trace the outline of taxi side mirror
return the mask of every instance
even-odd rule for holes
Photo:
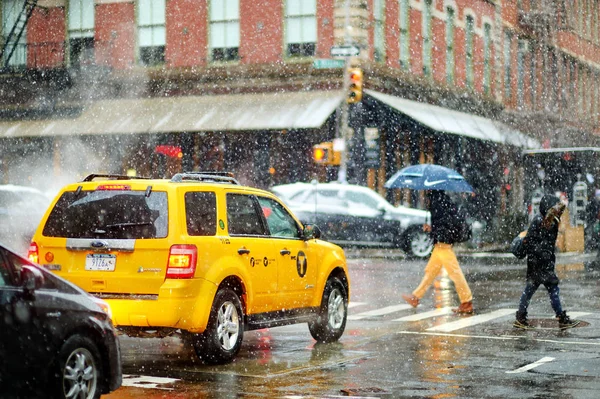
[[[304,226],[303,232],[303,236],[305,240],[313,239],[317,239],[321,238],[321,232],[320,228],[316,225],[312,224],[308,224]]]

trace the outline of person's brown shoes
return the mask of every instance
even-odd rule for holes
[[[461,303],[458,308],[456,308],[452,309],[454,313],[459,314],[473,314],[474,312],[472,301],[468,301],[468,302]]]
[[[416,308],[419,304],[419,297],[418,299],[415,295],[409,294],[402,294],[402,298],[409,304],[414,308]]]

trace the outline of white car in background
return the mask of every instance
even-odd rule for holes
[[[42,217],[50,204],[51,199],[39,190],[31,187],[10,184],[0,185],[0,241],[21,255],[26,255],[29,243]]]
[[[401,248],[408,256],[424,258],[429,256],[433,248],[432,241],[428,233],[423,232],[422,226],[430,220],[428,211],[401,206],[392,205],[376,192],[367,187],[356,185],[333,182],[331,183],[296,183],[274,186],[271,190],[280,197],[303,223],[313,223],[319,226],[325,239],[343,246],[378,247]]]

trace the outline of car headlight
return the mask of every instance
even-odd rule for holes
[[[108,318],[112,320],[112,311],[110,305],[105,301],[101,299],[96,297],[92,297],[95,302],[101,307],[103,311],[107,314]]]

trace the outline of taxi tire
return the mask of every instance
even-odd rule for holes
[[[336,342],[343,334],[346,325],[348,310],[348,295],[347,291],[338,277],[330,277],[327,281],[324,290],[321,304],[318,315],[315,320],[308,323],[309,330],[312,336],[316,341],[324,343]],[[334,314],[329,314],[333,310],[337,312]]]
[[[240,350],[243,338],[244,324],[244,317],[241,302],[237,294],[232,289],[220,289],[216,293],[211,310],[206,330],[202,333],[198,334],[191,334],[191,340],[197,356],[204,362],[208,364],[222,364],[231,362]],[[219,319],[219,312],[221,311],[221,317],[226,316],[228,324],[230,321],[237,322],[237,336],[234,337],[235,340],[230,348],[225,348],[218,335],[220,330],[223,331],[223,318]],[[228,316],[222,312],[231,312]]]
[[[78,381],[85,385],[84,376],[91,377],[89,381],[91,390],[85,397],[87,399],[96,399],[100,398],[103,388],[104,377],[100,353],[96,344],[88,338],[80,335],[75,335],[67,339],[63,345],[55,362],[54,368],[55,376],[52,380],[54,381],[54,393],[56,398],[66,398],[75,396],[67,396],[71,387]],[[87,374],[90,370],[92,375]],[[66,375],[70,374],[70,378]]]

